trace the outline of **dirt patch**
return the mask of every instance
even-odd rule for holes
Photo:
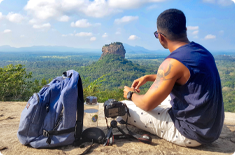
[[[115,140],[115,144],[112,146],[95,145],[91,150],[90,154],[97,154],[102,155],[111,154],[115,155],[117,154],[140,155],[179,155],[183,154],[192,155],[219,155],[225,154],[232,155],[235,151],[235,113],[225,113],[225,120],[222,132],[218,140],[211,144],[207,145],[203,145],[196,148],[187,148],[178,146],[168,142],[154,135],[150,134],[152,137],[155,145],[150,145],[139,142],[135,140],[130,141],[125,139],[126,140]],[[87,143],[84,148],[82,148],[71,146],[66,146],[55,149],[35,149],[31,147],[22,145],[18,140],[17,136],[17,132],[19,125],[20,117],[21,113],[25,106],[27,102],[0,102],[0,152],[4,155],[38,155],[43,154],[52,155],[56,154],[61,155],[76,155],[81,153],[91,144]],[[133,127],[130,129],[138,133],[143,134],[148,133]],[[100,124],[99,122],[99,126],[106,132],[106,124]],[[118,132],[118,130],[114,129],[113,132]],[[99,118],[102,119],[102,116]]]

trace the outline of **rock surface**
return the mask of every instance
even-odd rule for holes
[[[178,146],[161,139],[156,136],[152,135],[154,145],[150,145],[139,142],[135,140],[130,141],[126,140],[116,140],[114,145],[112,146],[95,145],[89,154],[97,154],[102,155],[111,154],[115,155],[117,154],[140,155],[176,155],[180,154],[195,155],[220,155],[225,154],[232,155],[235,151],[235,113],[226,112],[224,126],[221,134],[218,140],[211,144],[207,145],[203,145],[196,148],[187,148]],[[20,119],[20,115],[26,104],[26,102],[0,102],[0,154],[7,155],[39,155],[43,154],[50,155],[58,154],[59,155],[66,155],[64,154],[73,155],[81,154],[89,145],[89,143],[85,143],[86,148],[81,148],[70,146],[66,146],[55,149],[35,149],[31,147],[22,145],[17,138],[17,132]],[[99,113],[99,127],[107,132],[106,128],[106,124],[103,113],[103,107],[101,103]],[[134,127],[129,128],[134,132],[142,134],[147,133]],[[112,131],[117,132],[117,130],[115,129]]]
[[[108,54],[112,54],[119,55],[123,58],[125,58],[125,54],[126,52],[122,43],[118,42],[116,42],[114,43],[108,44],[102,47],[102,54],[100,58],[101,60],[102,58],[102,57]]]

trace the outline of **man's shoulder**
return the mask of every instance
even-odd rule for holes
[[[163,62],[162,64],[169,64],[170,62],[170,64],[175,66],[178,67],[185,66],[181,61],[176,58],[174,58],[168,57],[170,58],[166,58]]]
[[[211,54],[204,46],[198,43],[196,43],[192,41],[190,44],[190,46],[192,49],[192,51],[200,51],[198,50],[203,51],[207,53],[210,53]]]
[[[189,70],[187,66],[180,61],[176,59],[172,58],[166,58],[160,66],[160,69],[168,68],[167,69],[171,68],[172,70],[172,74],[177,75],[178,75],[178,79],[179,78],[185,74],[185,72],[188,72]]]

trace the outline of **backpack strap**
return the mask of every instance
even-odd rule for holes
[[[48,130],[43,130],[43,136],[48,137],[47,141],[46,142],[47,144],[51,144],[51,136],[54,135],[59,135],[69,133],[74,131],[75,129],[75,127],[74,127],[67,129],[58,131],[56,130],[46,131]]]
[[[84,108],[84,101],[83,92],[82,81],[80,77],[80,76],[79,74],[78,85],[77,83],[78,91],[77,108],[77,116],[75,128],[75,136],[74,134],[75,138],[74,145],[76,146],[80,144],[80,139],[82,134],[83,124]]]

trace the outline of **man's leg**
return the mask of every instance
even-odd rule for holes
[[[160,137],[168,141],[181,146],[190,147],[195,147],[201,145],[201,144],[194,140],[189,139],[185,137],[175,128],[174,124],[171,119],[169,114],[168,111],[171,106],[169,103],[170,100],[169,97],[162,102],[163,103],[151,111],[147,112],[139,108],[131,101],[126,101],[128,100],[122,101],[128,106],[131,117],[128,117],[128,123],[133,125],[143,130],[147,131]],[[126,117],[123,117],[123,120],[126,120]]]

